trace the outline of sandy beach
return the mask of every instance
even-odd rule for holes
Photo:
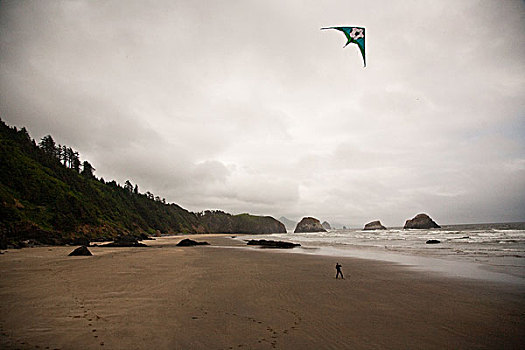
[[[0,256],[0,348],[9,349],[339,349],[520,349],[525,343],[525,287],[518,285],[448,277],[421,271],[414,271],[398,265],[381,261],[284,253],[260,249],[244,249],[243,242],[216,235],[195,237],[210,242],[212,246],[174,247],[181,237],[168,237],[146,242],[151,248],[111,248],[91,247],[93,257],[67,257],[74,247],[42,247],[8,251]],[[342,263],[345,280],[335,280],[335,261]]]

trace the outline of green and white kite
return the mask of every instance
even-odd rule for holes
[[[321,30],[328,29],[335,29],[340,31],[344,33],[348,41],[343,48],[345,48],[348,44],[353,43],[357,44],[361,52],[363,59],[365,68],[366,67],[365,44],[365,28],[361,27],[327,27],[325,28],[321,28]]]

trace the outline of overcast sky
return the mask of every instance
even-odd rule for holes
[[[59,143],[73,147],[96,168],[96,176],[123,183],[128,179],[143,192],[148,191],[193,211],[216,209],[298,219],[308,216],[356,227],[377,219],[387,226],[399,226],[419,212],[426,212],[440,224],[455,223],[525,221],[525,6],[523,1],[437,1],[433,0],[373,1],[285,1],[281,0],[237,1],[44,1],[0,1],[0,117],[10,125],[25,126],[36,140],[49,133]],[[342,32],[319,29],[328,26],[366,26],[367,68],[363,65],[357,45],[348,45]]]

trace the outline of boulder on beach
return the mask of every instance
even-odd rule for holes
[[[86,246],[80,246],[71,252],[68,256],[92,256],[92,254]]]
[[[185,247],[203,245],[209,245],[209,243],[207,242],[200,242],[189,239],[183,239],[176,245],[178,246]]]
[[[280,241],[266,240],[251,240],[247,242],[247,245],[255,245],[260,246],[264,248],[273,248],[288,249],[300,246],[300,244],[289,242]]]
[[[332,229],[330,224],[326,221],[325,220],[322,224],[322,227],[327,230],[331,230]]]
[[[364,229],[365,230],[386,230],[387,228],[381,224],[382,223],[378,220],[376,221],[375,221],[365,224]]]
[[[326,232],[325,228],[321,225],[320,221],[312,217],[305,217],[298,223],[294,231],[294,233],[298,233],[319,232]]]
[[[412,219],[407,220],[404,226],[404,229],[425,229],[440,228],[440,226],[430,218],[427,214],[422,213],[417,215]]]

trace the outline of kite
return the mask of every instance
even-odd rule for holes
[[[365,46],[365,28],[361,27],[328,27],[324,28],[321,28],[321,30],[330,29],[335,29],[343,32],[348,40],[346,44],[342,47],[345,48],[348,44],[353,43],[357,44],[361,52],[363,59],[365,68],[366,67]]]

